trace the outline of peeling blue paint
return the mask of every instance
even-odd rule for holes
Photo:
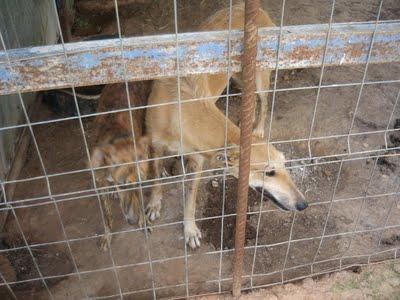
[[[90,52],[88,53],[79,53],[71,55],[68,58],[68,62],[72,70],[73,69],[84,69],[89,70],[100,66],[103,60],[109,57],[115,57],[117,52],[115,51],[108,51],[106,52],[100,52],[95,54]],[[63,64],[64,63],[65,59],[62,59]]]
[[[240,55],[243,51],[243,47],[244,48],[242,43],[237,43],[239,44],[234,45],[231,50],[234,53],[239,54],[240,52]]]
[[[259,42],[259,47],[263,49],[268,49],[275,50],[277,48],[278,44],[278,39],[275,37],[274,37],[267,40],[264,39]]]
[[[28,61],[28,63],[32,66],[37,67],[41,67],[43,66],[45,62],[43,60],[35,59],[37,60]]]
[[[0,81],[8,82],[12,80],[12,75],[10,71],[4,67],[0,67]]]
[[[178,45],[178,54],[179,60],[180,60],[186,56],[187,55],[188,47],[184,45]]]
[[[124,56],[125,58],[132,59],[142,57],[146,57],[151,58],[157,60],[164,58],[167,53],[164,49],[156,48],[152,48],[150,49],[141,49],[125,50],[124,52]]]
[[[389,43],[396,42],[400,41],[400,33],[398,34],[391,34],[383,35],[381,34],[375,35],[374,42],[381,43]]]
[[[328,41],[328,47],[330,48],[334,47],[335,48],[344,48],[345,44],[347,44],[347,43],[343,37],[336,37],[332,38],[330,37]],[[325,47],[326,42],[326,38],[324,37],[323,43],[320,45]]]
[[[15,89],[6,89],[9,90],[9,93],[17,92],[17,88],[14,86],[22,86],[21,79],[21,74],[19,73],[16,74],[10,70],[10,69],[5,66],[0,66],[0,85],[1,83],[3,85],[2,89],[7,87],[7,85],[13,85]]]
[[[108,58],[113,57],[111,58],[119,57],[121,55],[121,51],[109,51],[105,52],[100,52],[97,54],[95,54],[99,56],[99,60],[102,61]]]
[[[208,43],[204,43],[197,45],[197,56],[201,58],[208,59],[212,59],[219,58],[223,57],[225,52],[226,52],[227,48],[225,45],[219,42],[206,42]]]
[[[283,43],[286,51],[290,51],[294,50],[294,49],[302,46],[306,46],[310,48],[317,48],[325,44],[325,39],[321,38],[313,38],[305,40],[306,39],[295,39],[283,40]]]
[[[80,55],[76,58],[79,58],[76,62],[78,66],[80,66],[84,68],[91,68],[99,66],[101,63],[98,56],[96,56],[92,53],[84,53]]]

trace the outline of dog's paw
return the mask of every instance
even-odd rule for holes
[[[158,201],[154,201],[149,203],[146,208],[146,215],[149,221],[152,222],[159,218],[160,218],[161,205],[161,201],[159,199]]]
[[[189,222],[184,222],[184,228],[185,242],[193,249],[200,247],[201,232],[195,223],[196,222],[191,221]]]
[[[153,225],[151,221],[148,219],[147,215],[142,215],[139,217],[139,221],[138,224],[139,228],[143,228],[144,229],[146,224],[147,231],[150,233],[152,233],[152,229],[153,230],[151,226]]]
[[[257,126],[255,129],[254,127],[253,134],[261,138],[264,138],[265,132],[264,128],[262,127],[264,126]]]

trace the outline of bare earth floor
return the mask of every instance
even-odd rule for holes
[[[290,300],[305,299],[310,300],[327,299],[350,299],[354,300],[369,299],[399,299],[400,291],[400,264],[398,263],[385,263],[356,268],[351,271],[344,271],[320,277],[316,279],[308,278],[299,282],[286,284],[282,286],[277,286],[248,293],[243,293],[239,300]],[[221,296],[208,296],[196,298],[198,300],[229,300],[234,298],[229,295]]]

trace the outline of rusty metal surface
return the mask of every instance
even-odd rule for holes
[[[240,150],[239,173],[236,209],[235,253],[234,260],[234,267],[232,292],[234,297],[240,296],[241,292],[244,252],[244,248],[246,224],[248,197],[251,149],[253,116],[255,107],[256,93],[256,68],[257,46],[257,28],[256,23],[257,15],[260,5],[260,0],[246,0],[245,5],[244,49],[242,58],[243,68],[242,77],[244,85],[240,110]]]
[[[16,93],[18,85],[23,92],[62,88],[67,87],[73,82],[75,86],[83,86],[124,81],[122,61],[119,40],[90,41],[65,44],[70,67],[71,76],[68,75],[62,45],[47,46],[9,50],[8,53],[12,61],[12,67],[8,66],[5,53],[0,50],[0,95]],[[176,76],[175,35],[123,38],[124,58],[126,62],[128,80],[140,80],[170,76]],[[218,31],[210,33],[199,32],[179,34],[180,75],[184,76],[190,74],[227,72],[228,32]],[[315,67],[321,65],[328,25],[284,26],[281,46],[279,68],[294,68]],[[356,24],[337,24],[332,27],[326,61],[326,65],[340,65],[365,63],[374,25],[369,23],[358,23]],[[400,61],[400,22],[379,23],[371,56],[371,63]],[[275,68],[279,29],[275,28],[264,28],[259,30],[259,45],[257,55],[257,66],[264,68]],[[240,58],[242,51],[242,32],[234,30],[231,34],[232,44],[232,71],[240,71]]]

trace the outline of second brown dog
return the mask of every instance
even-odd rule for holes
[[[147,178],[149,165],[147,161],[135,163],[139,161],[147,160],[149,156],[149,140],[145,135],[144,128],[145,108],[132,110],[132,118],[129,111],[102,114],[97,116],[95,120],[96,132],[96,146],[92,149],[91,158],[91,168],[105,167],[95,170],[97,188],[104,188],[105,192],[100,192],[105,216],[105,234],[101,241],[101,249],[107,249],[111,239],[111,231],[113,220],[111,205],[112,199],[118,198],[123,213],[128,223],[132,225],[137,223],[141,228],[144,224],[145,217],[141,204],[140,189],[132,189],[132,184]],[[128,89],[125,83],[107,85],[103,90],[99,100],[98,112],[105,112],[128,108],[130,103],[131,107],[140,107],[146,105],[151,86],[151,81],[129,83]]]

